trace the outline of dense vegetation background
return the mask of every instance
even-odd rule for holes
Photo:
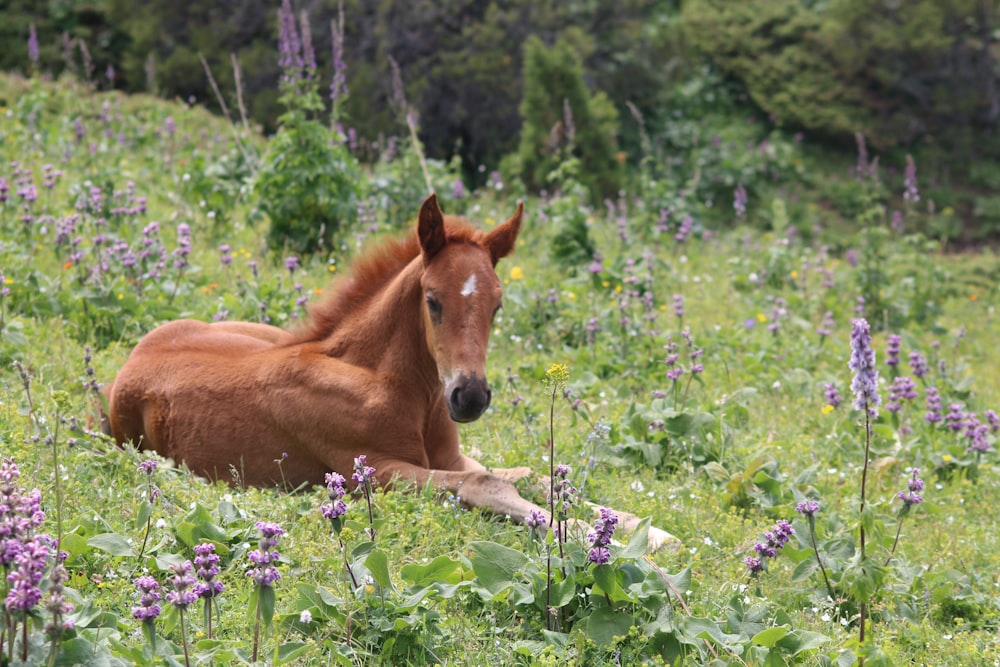
[[[549,4],[523,0],[422,2],[347,0],[343,5],[347,96],[339,120],[359,147],[363,161],[376,158],[373,143],[404,132],[399,101],[404,92],[428,155],[444,160],[458,156],[467,185],[481,185],[501,163],[534,190],[542,189],[559,140],[553,133],[567,99],[579,136],[574,149],[586,163],[586,184],[596,201],[616,194],[626,172],[650,157],[659,167],[738,120],[753,117],[765,127],[754,140],[774,129],[789,138],[801,131],[812,147],[808,156],[820,163],[838,164],[854,149],[856,132],[881,153],[890,172],[901,167],[905,153],[914,153],[926,183],[943,191],[929,193],[938,210],[951,206],[967,239],[991,238],[1000,226],[1000,144],[995,133],[1000,104],[997,82],[996,8],[990,0],[915,0],[903,3],[880,0],[776,0],[672,2],[592,0]],[[41,60],[32,65],[24,49],[5,48],[0,55],[0,68],[58,76],[67,69],[98,82],[99,87],[148,92],[221,108],[200,60],[208,62],[229,109],[237,108],[234,62],[239,64],[243,101],[250,118],[271,133],[278,125],[277,3],[192,0],[63,0],[45,3],[10,0],[0,4],[0,42],[24,45],[32,22],[37,28]],[[337,2],[311,0],[296,7],[309,13],[320,78],[329,82],[332,73],[331,24],[339,15]],[[843,208],[835,196],[816,184],[821,205]],[[691,137],[687,120],[704,131]],[[394,87],[393,60],[403,89]]]
[[[345,3],[343,17],[333,3],[52,2],[0,4],[1,57],[11,72],[0,77],[0,665],[360,664],[539,665],[1000,665],[1000,532],[997,528],[1000,379],[997,252],[990,246],[1000,228],[995,128],[995,18],[987,2],[862,2],[520,3]],[[679,537],[680,547],[650,552],[642,530],[606,545],[610,516],[589,537],[513,524],[430,490],[350,493],[343,522],[321,509],[336,489],[247,489],[198,478],[181,464],[117,444],[94,429],[105,387],[146,332],[171,319],[258,321],[292,328],[378,238],[403,234],[427,192],[436,190],[444,208],[488,230],[524,200],[526,219],[515,254],[498,265],[505,303],[493,326],[488,363],[495,398],[485,418],[461,428],[464,449],[490,467],[570,465],[559,511],[594,525],[589,503],[632,511]],[[186,602],[179,596],[213,551],[223,594]],[[519,491],[544,504],[545,492],[522,480]],[[271,554],[277,523],[285,528],[276,565]]]

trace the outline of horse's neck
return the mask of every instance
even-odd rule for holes
[[[357,311],[345,317],[321,344],[325,353],[354,365],[383,371],[392,375],[421,378],[421,383],[439,383],[436,364],[428,347],[422,308],[423,300],[420,278],[422,270],[422,259],[418,256],[405,267],[380,290],[360,305]]]

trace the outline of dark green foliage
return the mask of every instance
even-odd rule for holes
[[[360,173],[357,165],[335,133],[319,122],[294,114],[283,116],[283,125],[269,143],[256,184],[256,191],[260,198],[259,208],[270,217],[271,224],[268,234],[268,246],[277,249],[285,247],[297,252],[310,253],[329,247],[334,235],[352,223],[356,215],[358,194],[360,186]]]
[[[836,0],[822,7],[799,0],[751,0],[747,2],[709,0],[685,5],[684,13],[692,42],[728,73],[742,82],[757,105],[783,122],[838,137],[864,131],[873,147],[888,148],[933,134],[945,133],[969,147],[970,129],[990,127],[1000,114],[993,55],[986,47],[997,24],[986,3],[970,0],[922,0],[900,4],[883,0]]]
[[[540,190],[548,186],[550,176],[565,159],[576,156],[581,162],[578,177],[595,199],[612,196],[621,185],[622,165],[616,142],[617,113],[604,93],[591,94],[584,83],[581,59],[575,44],[585,40],[585,36],[573,29],[566,33],[549,49],[538,38],[532,37],[525,42],[524,93],[521,105],[521,115],[524,120],[519,151],[522,179],[529,188]]]
[[[857,131],[869,132],[871,123],[861,104],[861,91],[839,78],[833,54],[838,45],[830,39],[821,14],[806,8],[800,0],[752,0],[748,2],[729,2],[722,0],[687,3],[684,12],[691,41],[726,72],[742,82],[751,97],[765,112],[774,114],[785,123],[833,135],[850,135]]]

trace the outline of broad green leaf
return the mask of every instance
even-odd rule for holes
[[[604,647],[613,644],[615,636],[626,636],[634,621],[634,617],[630,613],[616,611],[609,607],[599,607],[587,618],[586,627],[586,634],[599,646]]]
[[[789,626],[780,626],[766,629],[756,634],[751,640],[754,644],[771,648],[781,639],[787,635],[790,629]]]
[[[779,640],[775,645],[789,652],[794,656],[806,651],[814,650],[829,642],[830,638],[819,633],[801,630],[792,630],[788,635]]]
[[[648,547],[648,534],[651,520],[648,516],[647,518],[642,519],[632,534],[628,544],[618,555],[621,558],[637,559],[645,555]]]
[[[529,563],[528,558],[521,552],[492,542],[482,541],[471,542],[470,547],[473,553],[471,560],[474,572],[480,584],[491,593],[495,595],[512,584],[516,575],[520,574]]]
[[[391,590],[395,590],[392,583],[388,567],[388,558],[386,553],[379,549],[375,549],[365,558],[365,564],[368,568],[374,580],[384,589]]]
[[[310,645],[303,642],[287,642],[280,645],[278,648],[276,664],[284,664],[295,660],[303,655],[309,649]]]
[[[132,555],[132,549],[128,541],[122,536],[115,533],[104,533],[93,537],[86,541],[90,547],[106,552],[113,556],[128,556]]]
[[[595,586],[592,594],[596,596],[607,596],[612,602],[627,601],[630,599],[627,593],[622,588],[619,582],[619,574],[617,570],[610,565],[605,564],[596,566],[593,571]]]
[[[433,583],[455,583],[461,579],[460,563],[446,556],[438,556],[426,565],[412,563],[404,566],[401,570],[402,578],[415,586],[426,586]]]

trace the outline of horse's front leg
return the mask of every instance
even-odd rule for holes
[[[492,474],[508,482],[513,483],[523,479],[530,479],[533,487],[548,499],[550,490],[550,477],[545,475],[536,475],[529,467],[507,468],[493,469]],[[651,525],[648,532],[648,548],[652,551],[657,551],[664,548],[676,549],[681,546],[680,540],[667,531]],[[631,533],[637,528],[641,520],[637,515],[620,510],[612,509],[619,518],[619,523],[625,532]],[[599,515],[600,506],[590,501],[584,504],[593,511],[594,517]]]
[[[543,513],[547,521],[549,516],[547,511],[522,497],[511,483],[489,472],[475,461],[466,457],[467,470],[433,470],[403,462],[383,462],[376,468],[379,484],[387,485],[395,481],[412,481],[422,488],[428,484],[453,494],[468,506],[482,508],[500,516],[506,516],[522,524],[533,510]]]

